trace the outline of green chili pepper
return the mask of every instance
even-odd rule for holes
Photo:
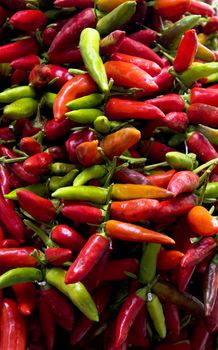
[[[49,183],[49,187],[51,191],[55,191],[59,188],[67,186],[72,184],[73,181],[78,172],[78,170],[76,169],[74,169],[72,170],[64,176],[62,177],[59,176],[55,176],[51,177]]]
[[[194,163],[192,158],[188,155],[178,152],[174,151],[176,152],[170,152],[166,153],[165,157],[168,164],[173,168],[177,170],[187,169],[188,170],[193,170],[194,166]]]
[[[10,270],[6,272],[0,276],[0,288],[6,288],[14,285],[20,283],[28,282],[41,281],[42,279],[42,274],[40,270],[35,268],[29,267],[24,267],[20,268],[15,268]]]
[[[65,105],[70,109],[72,110],[94,108],[98,106],[104,101],[104,97],[103,94],[98,93],[94,93],[87,96],[84,96],[71,101]]]
[[[109,88],[108,81],[104,65],[102,60],[99,54],[100,42],[100,36],[97,30],[92,28],[86,28],[81,32],[79,45],[81,54],[84,62],[85,66],[93,79],[97,84],[102,92],[108,94],[109,92]]]
[[[69,200],[87,200],[92,202],[101,204],[105,203],[105,202],[107,198],[108,189],[100,187],[92,186],[70,186],[68,187],[59,188],[59,189],[52,193],[52,197],[55,198],[59,198]]]
[[[146,284],[151,282],[154,278],[156,274],[156,271],[157,257],[161,247],[161,244],[154,243],[150,243],[145,246],[142,257],[141,258],[139,268],[139,279],[141,283]]]
[[[24,190],[22,189],[28,190],[39,195],[40,196],[44,196],[46,195],[48,191],[47,184],[45,183],[39,183],[37,184],[30,185],[23,187],[17,188],[13,190],[9,193],[4,195],[5,198],[13,200],[17,200],[17,196],[16,194],[18,190]]]
[[[147,304],[146,302],[147,309],[152,320],[155,328],[158,334],[162,339],[166,337],[166,328],[165,319],[163,311],[162,305],[159,299],[156,295],[152,293],[148,293],[147,296]]]
[[[70,284],[65,284],[65,279],[66,271],[60,268],[54,268],[46,270],[45,278],[48,283],[56,288],[61,292],[66,295],[79,310],[90,320],[98,322],[99,320],[98,312],[95,304],[89,293],[85,287],[81,282]]]
[[[43,102],[48,108],[52,108],[56,97],[57,95],[57,94],[49,92],[46,92],[43,96]]]
[[[160,39],[160,43],[165,47],[171,49],[175,49],[177,48],[179,44],[183,34],[188,30],[191,29],[196,26],[199,22],[202,16],[198,15],[188,15],[190,16],[186,16],[179,20],[173,23],[172,25],[162,32],[162,35]]]
[[[77,168],[79,166],[72,164],[64,163],[60,162],[56,162],[56,163],[51,164],[50,171],[51,169],[51,174],[60,175],[66,174],[70,172],[72,170]]]
[[[216,145],[218,145],[218,130],[201,124],[198,124],[196,128],[197,130],[198,131],[202,133],[210,142]]]
[[[73,121],[77,123],[84,124],[88,124],[93,123],[98,116],[102,115],[103,112],[99,109],[78,109],[80,110],[76,110],[65,113],[66,116]]]
[[[209,198],[217,198],[218,196],[218,182],[209,182],[211,183],[207,183],[206,188],[204,192],[204,197]]]
[[[136,10],[136,2],[134,1],[128,1],[118,6],[113,10],[101,18],[97,23],[96,29],[97,29],[101,36],[104,36],[119,28],[127,22],[128,22],[135,12]]]
[[[194,62],[189,68],[182,73],[180,74],[178,74],[178,76],[183,83],[188,87],[190,87],[195,81],[199,79],[204,78],[214,73],[217,73],[218,69],[218,62],[212,62],[200,64],[197,61],[196,63]]]
[[[32,98],[26,97],[27,98],[22,98],[15,101],[10,104],[6,105],[3,110],[3,114],[6,118],[14,120],[27,118],[31,117],[35,114],[36,114],[38,106],[38,102]]]
[[[77,175],[73,182],[73,186],[81,186],[88,182],[89,180],[93,179],[97,179],[102,178],[105,174],[106,176],[107,171],[106,167],[102,165],[94,165],[85,169]]]
[[[33,88],[29,86],[17,86],[19,87],[10,88],[5,90],[0,93],[0,103],[10,103],[22,98],[26,97],[33,98],[35,97],[35,92]]]
[[[102,116],[97,117],[94,122],[93,124],[96,131],[100,132],[101,133],[105,134],[109,133],[110,129],[111,129],[111,125],[110,122],[107,117],[102,115]]]
[[[169,139],[168,144],[171,147],[175,147],[179,145],[185,141],[186,140],[186,136],[187,135],[183,134],[177,133],[179,134],[175,134]]]
[[[207,77],[207,83],[214,83],[218,82],[218,73],[215,73],[211,74],[208,76]]]

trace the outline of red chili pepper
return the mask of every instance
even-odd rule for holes
[[[21,207],[25,210],[34,218],[39,221],[45,222],[49,222],[53,220],[56,214],[56,211],[54,206],[52,202],[48,199],[43,198],[30,191],[26,190],[17,190],[16,192],[19,203]]]
[[[188,137],[187,142],[187,144],[190,151],[196,154],[202,161],[206,162],[215,158],[218,158],[218,153],[213,146],[207,139],[204,135],[199,132],[194,132]],[[216,165],[216,166],[213,171],[213,172],[218,174],[218,165]]]
[[[172,130],[177,133],[178,132],[182,133],[183,132],[187,129],[188,123],[188,118],[186,113],[182,112],[171,112],[167,114],[163,120],[163,125],[164,125]]]
[[[198,48],[198,38],[195,30],[193,29],[189,29],[191,30],[186,31],[183,37],[182,38],[176,53],[176,55],[174,59],[173,66],[176,72],[182,72],[186,70],[193,62]]]
[[[81,129],[83,130],[76,131],[72,133],[65,143],[65,145],[69,158],[71,161],[72,162],[77,162],[77,148],[80,144],[84,142],[88,142],[96,140],[96,137],[94,133],[89,129]]]
[[[195,233],[202,236],[210,236],[216,234],[218,230],[218,220],[210,214],[206,208],[202,206],[196,206],[190,210],[187,217],[189,226],[193,233]]]
[[[196,88],[192,88],[190,94],[190,105],[189,109],[194,103],[196,106],[197,107],[198,106],[204,110],[205,107],[209,107],[205,105],[208,105],[218,107],[218,101],[217,103],[218,94],[216,88],[211,88],[213,87],[207,88],[200,88],[194,87]]]
[[[0,128],[0,139],[2,139],[4,141],[15,140],[15,138],[14,134],[10,129],[9,127],[4,127]]]
[[[211,315],[206,316],[205,319],[205,325],[207,330],[211,333],[215,331],[217,331],[218,325],[218,311],[217,313],[218,307],[218,294],[217,292],[216,298],[213,309],[212,310],[210,314]]]
[[[49,171],[50,165],[52,164],[53,160],[50,154],[46,152],[41,152],[33,155],[26,159],[23,164],[24,170],[25,170],[29,173],[36,175],[40,175],[45,174]]]
[[[177,270],[176,273],[176,283],[178,287],[179,291],[183,293],[185,291],[188,284],[191,279],[192,276],[195,270],[195,266],[188,267],[184,268],[179,265]]]
[[[92,165],[99,164],[102,162],[102,158],[100,154],[98,149],[98,145],[99,141],[98,140],[94,140],[92,141],[88,141],[80,143],[76,148],[76,156],[78,160],[84,167],[88,167]]]
[[[17,120],[15,126],[15,134],[19,136],[20,138],[29,136],[29,137],[34,135],[40,131],[40,128],[34,127],[32,125],[31,121],[28,119],[19,119],[21,120]]]
[[[38,306],[40,322],[42,326],[42,332],[45,338],[46,345],[48,350],[52,350],[55,340],[55,323],[53,315],[50,310],[49,307],[45,301],[41,296],[38,301]]]
[[[202,319],[198,319],[200,320],[196,321],[194,328],[192,331],[191,344],[191,349],[194,350],[204,350],[209,336],[209,333],[206,328]]]
[[[217,31],[218,29],[218,20],[217,16],[213,16],[211,17],[210,17],[206,24],[203,27],[203,33],[207,35],[209,35]]]
[[[9,248],[0,248],[0,265],[3,267],[11,268],[22,267],[35,267],[39,264],[36,258],[30,255],[33,253],[34,249],[33,247],[19,247],[13,248],[15,247],[11,247]]]
[[[28,282],[24,283],[20,283],[13,286],[12,287],[17,301],[17,305],[19,310],[23,316],[27,316],[31,315],[37,303],[37,290],[35,286],[32,282]]]
[[[174,169],[167,171],[155,174],[154,174],[147,176],[148,181],[149,179],[150,184],[156,186],[164,188],[168,188],[167,187],[169,183],[169,182],[176,172],[175,169]]]
[[[20,245],[18,241],[14,239],[4,239],[2,242],[1,247],[4,248],[12,248],[19,247],[19,245]]]
[[[4,167],[1,163],[0,165],[0,192],[2,195],[7,194],[11,191],[9,179],[9,174],[6,167]],[[5,199],[6,202],[9,207],[14,208],[13,201],[9,200],[10,199]]]
[[[181,260],[181,266],[184,268],[194,266],[200,262],[212,252],[216,249],[216,242],[213,238],[209,237],[210,238],[203,238],[200,242],[195,244],[192,249],[187,250],[187,251]]]
[[[139,57],[123,54],[124,53],[114,52],[111,57],[112,61],[120,61],[130,63],[135,65],[149,74],[151,75],[149,76],[154,76],[158,75],[161,71],[161,70],[160,66],[156,63],[152,61]]]
[[[85,74],[86,75],[82,75],[74,77],[63,85],[56,97],[53,108],[54,116],[55,121],[59,122],[63,120],[66,112],[69,111],[67,107],[66,106],[67,103],[76,98],[93,93],[96,91],[96,85],[89,75]]]
[[[46,248],[45,253],[45,257],[48,263],[52,265],[57,266],[61,265],[70,260],[71,260],[72,256],[72,253],[70,249],[63,248],[59,248],[59,247],[57,248]]]
[[[196,271],[202,274],[205,274],[206,271],[209,267],[209,265],[212,260],[214,255],[213,252],[210,254],[199,263],[196,268]]]
[[[69,50],[72,46],[79,38],[81,32],[84,28],[89,27],[94,28],[96,24],[96,17],[94,12],[93,9],[89,8],[80,12],[76,15],[69,19],[68,21],[61,29],[55,37],[48,51],[48,54],[49,58],[56,53],[65,51],[66,49]]]
[[[103,55],[110,55],[118,51],[122,42],[125,37],[126,34],[125,31],[117,30],[115,30],[105,37],[101,39],[100,44],[100,53]]]
[[[143,44],[138,41],[126,37],[122,42],[120,47],[119,50],[122,53],[139,57],[146,59],[147,59],[156,63],[161,67],[163,67],[163,62],[161,58],[150,48],[147,46]]]
[[[110,210],[110,214],[112,218],[118,220],[132,223],[134,222],[138,222],[144,220],[148,220],[154,216],[156,212],[158,216],[158,214],[160,206],[160,204],[157,200],[151,199],[142,198],[142,199],[131,200],[125,201],[118,201],[112,202]]]
[[[82,64],[82,57],[80,51],[77,47],[78,47],[78,44],[75,44],[75,46],[68,50],[65,50],[63,53],[61,50],[53,53],[50,53],[49,58],[50,62],[60,65],[69,64]]]
[[[8,44],[2,45],[1,44],[0,51],[0,63],[11,62],[18,58],[26,56],[32,54],[37,54],[38,50],[37,44],[36,43],[34,39],[30,38]]]
[[[41,30],[45,27],[48,22],[48,20],[44,12],[39,10],[23,10],[17,12],[11,16],[9,21],[12,26],[23,31],[33,33],[37,30]]]
[[[157,141],[151,141],[153,142],[147,141],[143,141],[141,145],[140,146],[140,150],[142,154],[148,156],[148,158],[154,161],[160,162],[165,161],[165,157],[166,153],[173,151],[175,151],[175,149],[168,146],[164,144]]]
[[[128,275],[124,272],[129,272],[133,274],[137,274],[138,268],[138,262],[137,260],[132,258],[127,258],[129,259],[120,259],[108,261],[105,266],[102,278],[103,278],[104,281],[118,281],[128,279]]]
[[[167,302],[163,302],[162,306],[163,306],[164,315],[165,317],[166,327],[168,331],[169,332],[176,335],[179,335],[180,331],[180,320],[178,308],[175,304]]]
[[[128,184],[126,183],[133,184],[142,184],[146,185],[151,184],[147,177],[135,170],[127,168],[123,168],[123,169],[116,171],[113,177],[114,180],[116,180],[116,182],[121,183]]]
[[[123,343],[120,347],[117,347],[115,344],[115,336],[116,324],[116,320],[112,320],[109,324],[106,330],[104,338],[104,346],[105,350],[127,350],[127,341]]]
[[[218,105],[215,101],[217,94],[213,94],[213,91],[217,92],[216,91],[215,89],[211,89],[209,93],[208,89],[207,99],[207,102],[199,103],[201,102],[194,103],[189,106],[187,110],[187,115],[190,123],[193,124],[201,124],[217,128],[218,126]],[[208,100],[214,95],[214,97],[211,102],[211,100]]]
[[[169,66],[166,66],[165,68],[164,66],[161,72],[161,73],[154,77],[154,80],[157,85],[158,85],[159,89],[159,93],[164,93],[162,92],[168,91],[172,88],[174,79],[173,79],[172,75],[168,72],[169,70]]]
[[[200,2],[196,0],[191,0],[189,5],[188,10],[189,13],[204,16],[208,16],[210,17],[215,15],[215,14],[214,10],[212,6],[204,2]]]
[[[203,281],[203,293],[205,309],[205,315],[208,316],[210,315],[213,309],[215,304],[218,291],[218,266],[216,261],[213,261],[211,255],[210,256],[210,261],[208,261],[207,268],[204,274]]]
[[[73,251],[80,251],[84,245],[85,243],[85,239],[81,236],[75,230],[68,226],[63,224],[59,224],[52,229],[51,234],[51,239],[62,247],[67,248]]]
[[[169,270],[174,268],[179,264],[181,260],[184,255],[185,254],[181,252],[176,250],[165,250],[163,247],[158,254],[157,263],[157,269],[160,270]]]
[[[0,320],[1,324],[0,335],[0,348],[7,350],[11,349],[16,350],[26,350],[26,328],[25,321],[23,317],[19,311],[17,306],[15,302],[11,299],[4,299],[1,303],[1,313]]]
[[[17,69],[11,74],[10,79],[10,84],[13,85],[23,85],[27,84],[28,80],[28,72],[24,70],[21,70]]]
[[[88,240],[81,250],[76,259],[72,264],[67,272],[65,280],[65,284],[74,283],[79,281],[85,277],[98,261],[109,248],[110,241],[105,236],[98,234],[93,234]]]
[[[56,323],[62,328],[68,330],[66,331],[70,331],[73,329],[75,321],[74,313],[72,303],[61,293],[56,289],[50,286],[46,286],[43,288],[41,288],[40,293],[41,297],[48,306],[52,313]]]
[[[13,173],[11,173],[9,177],[9,183],[10,187],[15,189],[20,187],[24,187],[28,185],[28,183],[24,181],[19,178]]]
[[[44,29],[42,33],[42,40],[44,45],[49,46],[50,46],[55,37],[62,27],[66,24],[69,19],[67,18],[63,18],[65,19],[60,19],[56,21],[52,27],[49,26]]]
[[[129,35],[129,39],[130,38],[134,40],[138,41],[147,46],[153,45],[157,38],[157,32],[149,28],[150,29],[143,29],[138,31],[134,33]]]
[[[4,240],[4,231],[2,227],[0,225],[0,246],[1,248]]]
[[[110,120],[115,120],[132,119],[134,116],[134,119],[147,120],[164,118],[164,115],[162,111],[158,108],[149,104],[149,103],[145,102],[128,100],[124,100],[116,98],[110,98],[106,104],[105,107],[105,114],[108,118]]]
[[[74,124],[70,119],[66,118],[59,122],[58,122],[53,119],[51,120],[46,121],[46,122],[44,125],[44,131],[46,136],[49,141],[53,141],[69,133],[70,129],[74,126]]]
[[[68,160],[68,159],[65,147],[63,146],[52,146],[47,149],[47,150],[51,156],[54,162],[60,162]]]
[[[184,111],[185,105],[185,103],[183,99],[180,95],[172,93],[171,94],[167,94],[162,96],[158,96],[155,98],[146,100],[146,102],[155,106],[159,108],[162,112],[166,114],[172,112],[180,112]]]
[[[20,141],[19,146],[21,151],[25,152],[26,153],[30,156],[35,155],[33,154],[41,153],[42,151],[42,147],[34,138],[30,137],[23,137]]]
[[[169,183],[166,189],[173,193],[176,196],[181,193],[186,192],[193,192],[197,187],[199,183],[199,179],[198,175],[190,171],[180,171],[175,174],[174,174]]]
[[[73,329],[70,338],[70,344],[73,345],[77,344],[77,343],[83,339],[83,338],[94,324],[94,321],[89,320],[85,315],[81,315],[79,319],[78,320],[77,324]],[[93,294],[93,299],[97,308],[99,314],[100,316],[105,309],[108,303],[111,296],[112,290],[112,286],[108,285],[103,285],[102,287],[98,288],[94,295]]]
[[[146,308],[142,308],[137,315],[134,321],[132,327],[131,325],[130,331],[128,335],[127,342],[133,345],[138,346],[144,346],[145,348],[151,344],[148,343],[150,343],[147,337],[147,326],[148,322],[147,317],[147,312]]]
[[[30,73],[29,77],[29,81],[33,87],[39,89],[47,87],[50,81],[54,80],[52,79],[58,79],[54,82],[53,86],[59,88],[63,86],[67,81],[73,78],[73,76],[67,72],[69,70],[63,67],[52,64],[39,64],[34,66]]]
[[[61,210],[62,215],[69,218],[75,222],[78,223],[84,223],[99,224],[102,222],[103,216],[103,211],[99,208],[93,206],[87,203],[83,202],[71,202],[69,203],[65,202],[64,205]]]
[[[190,0],[172,0],[168,1],[162,0],[156,0],[155,3],[155,9],[159,16],[166,18],[178,18],[182,16],[188,9],[189,8]]]
[[[77,7],[82,9],[95,6],[94,5],[94,1],[92,0],[55,0],[54,5],[58,7]]]
[[[32,54],[28,55],[24,57],[21,57],[11,62],[10,64],[13,69],[27,70],[31,70],[34,66],[40,63],[40,59],[39,56]]]

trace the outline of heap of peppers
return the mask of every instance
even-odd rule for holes
[[[0,129],[0,350],[57,350],[61,349],[110,350],[140,349],[169,350],[213,350],[218,348],[218,74],[218,29],[217,2],[189,0],[29,0],[0,0],[0,76],[1,80],[0,103],[1,110]]]

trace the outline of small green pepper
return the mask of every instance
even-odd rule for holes
[[[64,175],[68,173],[72,170],[77,168],[77,165],[73,164],[64,163],[60,162],[56,162],[52,164],[51,163],[50,171],[51,169],[51,174],[58,175]]]
[[[154,278],[156,274],[156,271],[157,257],[161,247],[161,245],[156,243],[149,243],[145,246],[142,257],[140,261],[139,270],[139,279],[141,283],[146,284],[151,282]]]
[[[17,200],[17,196],[16,194],[18,190],[24,190],[22,189],[28,190],[34,193],[35,193],[40,196],[45,196],[47,192],[47,185],[45,184],[39,183],[37,184],[30,185],[23,187],[17,188],[13,190],[9,193],[4,195],[5,198],[13,200]]]
[[[218,182],[210,182],[209,184],[208,182],[205,190],[204,193],[204,197],[207,198],[218,198]]]
[[[52,109],[55,99],[57,95],[57,94],[49,92],[46,92],[43,96],[42,100],[43,100],[44,105],[47,106],[47,107]]]
[[[75,99],[66,104],[67,108],[71,109],[72,110],[83,109],[94,108],[98,106],[104,101],[104,97],[103,94],[98,93],[94,93],[92,94]]]
[[[80,110],[75,110],[65,113],[66,116],[73,121],[77,123],[84,124],[88,124],[93,123],[98,116],[102,115],[103,112],[101,110],[97,109],[78,109]]]
[[[147,301],[146,306],[150,316],[153,322],[155,328],[158,334],[162,339],[166,337],[166,327],[164,314],[162,305],[159,299],[156,295],[152,293],[148,293],[147,297]]]
[[[196,128],[197,130],[198,131],[202,133],[210,142],[216,145],[218,145],[218,130],[201,124],[198,124]]]
[[[200,64],[198,62],[194,62],[191,66],[182,73],[180,74],[178,74],[178,76],[183,83],[188,87],[190,87],[196,80],[207,77],[214,73],[217,73],[218,69],[218,62],[212,62]]]
[[[194,166],[194,163],[192,158],[188,155],[178,152],[174,151],[176,152],[170,152],[166,153],[165,157],[168,164],[173,168],[177,170],[181,170],[185,169],[189,170],[193,170]]]
[[[10,88],[5,90],[0,93],[0,103],[10,103],[22,98],[28,97],[30,98],[34,98],[35,96],[35,92],[33,88],[29,86],[17,86],[19,87]]]
[[[102,178],[105,174],[106,176],[107,171],[106,167],[102,165],[94,165],[85,169],[77,175],[73,182],[73,186],[81,186],[88,182],[89,180],[93,179],[97,179]]]
[[[55,191],[60,188],[63,187],[70,185],[71,185],[75,177],[78,173],[78,170],[76,169],[74,169],[72,170],[64,176],[62,177],[58,176],[54,176],[50,178],[49,185],[49,187],[51,191]]]
[[[42,274],[40,270],[32,267],[24,267],[20,268],[15,268],[10,270],[6,272],[0,276],[0,288],[6,288],[20,283],[29,282],[41,281],[42,279]]]
[[[31,117],[36,114],[38,106],[38,102],[32,98],[28,97],[24,98],[21,98],[5,106],[3,110],[3,115],[7,118],[13,120],[17,120]]]
[[[68,200],[87,200],[95,203],[104,204],[107,198],[108,190],[108,189],[100,187],[94,186],[70,186],[66,187],[60,188],[54,192],[50,195],[54,198],[58,198]]]
[[[105,134],[109,133],[110,129],[111,129],[111,125],[110,122],[107,117],[102,115],[102,116],[97,117],[94,122],[93,124],[96,131],[101,132],[99,133]]]
[[[54,268],[46,270],[45,278],[48,283],[56,288],[61,292],[66,295],[79,310],[90,320],[98,322],[99,320],[98,312],[95,304],[89,293],[85,287],[81,282],[70,284],[65,284],[65,279],[66,271],[60,268]]]

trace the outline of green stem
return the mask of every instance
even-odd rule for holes
[[[45,246],[50,247],[60,247],[50,239],[44,231],[30,221],[25,219],[23,221],[26,226],[36,233],[36,234],[42,241],[45,245]]]
[[[197,174],[201,172],[203,170],[211,166],[212,165],[216,165],[218,162],[218,158],[215,158],[205,163],[192,171],[196,174]]]
[[[0,157],[0,162],[2,162],[4,164],[9,164],[23,161],[27,159],[26,155],[25,157],[23,156],[24,157],[20,157],[8,159],[4,157]]]
[[[170,166],[169,165],[165,160],[164,162],[162,162],[150,165],[145,166],[143,169],[145,172],[152,170],[158,167],[166,166]]]

